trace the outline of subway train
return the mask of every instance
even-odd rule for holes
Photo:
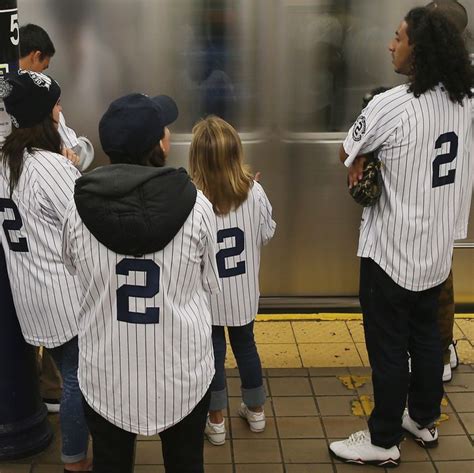
[[[405,13],[411,8],[427,2],[408,0],[204,0],[18,0],[20,24],[37,23],[48,31],[58,50],[48,72],[61,83],[63,110],[70,126],[93,141],[96,149],[95,167],[107,163],[98,140],[97,123],[113,98],[133,91],[168,94],[177,100],[181,115],[173,127],[173,143],[169,165],[186,167],[193,123],[202,116],[215,112],[229,121],[239,130],[243,140],[246,158],[253,170],[261,172],[261,181],[271,200],[278,226],[276,236],[264,253],[261,272],[261,309],[266,310],[358,310],[357,299],[359,272],[356,254],[361,208],[351,200],[346,187],[346,170],[338,160],[338,149],[350,126],[360,112],[364,95],[374,87],[399,85],[404,79],[393,72],[388,44]],[[459,307],[474,307],[474,205],[472,206],[468,239],[456,243],[453,263],[456,298]],[[470,52],[474,52],[474,0],[461,0],[471,17],[466,36]]]

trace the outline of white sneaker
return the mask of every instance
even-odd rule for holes
[[[454,342],[449,345],[450,355],[450,365],[451,369],[455,369],[458,367],[459,363],[456,347],[457,342],[452,341]]]
[[[338,441],[330,443],[329,448],[330,453],[337,459],[346,463],[358,464],[362,465],[366,464],[389,468],[394,468],[398,466],[400,462],[400,451],[397,445],[387,449],[371,444],[370,432],[367,430],[363,430],[350,435],[348,439],[342,441]]]
[[[449,382],[452,380],[452,372],[451,365],[452,364],[448,363],[444,365],[442,380],[444,383]]]
[[[60,409],[60,400],[58,399],[49,399],[43,398],[43,401],[46,406],[48,413],[59,413]]]
[[[249,425],[251,431],[256,433],[264,431],[266,423],[264,411],[260,412],[256,412],[249,410],[245,403],[241,403],[238,413],[242,418],[246,419]]]
[[[208,416],[207,419],[204,433],[210,443],[217,446],[224,445],[226,436],[225,420],[218,424],[211,423]]]
[[[414,437],[415,441],[425,448],[432,448],[438,446],[438,430],[434,425],[429,427],[422,428],[409,416],[408,409],[405,409],[402,419],[402,425],[403,429],[410,433]]]

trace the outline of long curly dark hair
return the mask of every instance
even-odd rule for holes
[[[407,25],[407,32],[410,44],[414,45],[412,68],[412,73],[410,77],[410,91],[417,97],[441,83],[445,86],[451,101],[461,103],[465,97],[472,97],[471,87],[473,86],[473,69],[470,64],[469,57],[464,41],[459,31],[453,23],[440,12],[424,7],[418,7],[409,11],[405,18]]]

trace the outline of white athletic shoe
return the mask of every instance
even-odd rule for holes
[[[444,365],[442,380],[444,383],[449,382],[452,380],[452,370],[450,362]]]
[[[400,451],[398,446],[393,446],[387,449],[371,444],[370,432],[366,430],[353,433],[347,440],[332,442],[329,446],[329,450],[332,456],[343,462],[347,463],[363,465],[367,464],[377,466],[388,468],[394,468],[398,466],[400,462]]]
[[[264,431],[266,424],[265,415],[264,411],[260,412],[254,412],[248,409],[245,403],[241,403],[241,405],[237,413],[248,422],[251,431],[256,433]]]
[[[456,346],[457,342],[452,341],[454,342],[449,345],[450,355],[450,366],[453,370],[457,368],[459,364],[459,361],[457,353]]]
[[[217,446],[224,445],[226,437],[226,433],[225,420],[222,421],[222,423],[218,424],[211,423],[208,416],[207,419],[204,433],[210,443]]]
[[[421,446],[425,448],[432,448],[438,446],[438,431],[435,425],[433,425],[428,427],[422,428],[409,416],[408,409],[405,409],[402,419],[402,425],[403,429],[410,433],[414,438],[417,443]]]
[[[59,413],[60,409],[60,400],[58,399],[49,399],[43,398],[43,401],[46,406],[48,413]]]

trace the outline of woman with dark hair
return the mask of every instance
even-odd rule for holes
[[[47,347],[62,374],[64,386],[60,412],[62,439],[62,460],[65,465],[65,471],[91,471],[91,462],[87,459],[88,431],[84,416],[77,376],[78,361],[77,320],[80,304],[80,293],[74,277],[70,276],[62,262],[61,247],[61,232],[65,209],[72,198],[75,182],[80,175],[71,162],[61,155],[62,143],[58,132],[60,87],[53,79],[40,73],[20,70],[18,74],[8,77],[11,93],[4,101],[7,111],[12,117],[13,129],[5,141],[1,152],[0,183],[0,208],[3,230],[0,234],[0,241],[6,252],[7,267],[16,310],[24,338],[30,345]]]
[[[366,345],[372,370],[374,405],[368,424],[368,429],[353,433],[348,439],[330,443],[330,454],[345,462],[390,467],[398,466],[400,459],[399,445],[406,431],[423,447],[436,447],[438,443],[438,430],[435,423],[439,417],[443,390],[442,378],[443,361],[438,323],[438,303],[440,288],[450,274],[454,240],[466,238],[472,192],[473,160],[469,153],[471,146],[471,96],[472,74],[465,45],[456,26],[435,9],[415,8],[406,15],[389,46],[395,71],[408,77],[407,83],[375,96],[368,104],[350,130],[340,150],[340,158],[349,168],[349,185],[358,184],[367,154],[374,153],[381,163],[382,193],[374,206],[364,208],[357,255],[361,258],[359,296],[363,314]],[[411,376],[408,369],[408,351],[411,356]]]

